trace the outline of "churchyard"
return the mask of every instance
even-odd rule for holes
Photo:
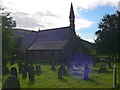
[[[9,73],[5,75],[3,75],[2,80],[4,86],[4,84],[6,79],[11,75],[16,75],[20,83],[20,88],[113,88],[113,69],[108,67],[108,64],[106,70],[108,71],[103,72],[99,72],[100,68],[100,63],[97,63],[94,68],[93,66],[92,69],[91,67],[92,71],[89,75],[88,79],[86,80],[85,81],[83,77],[77,77],[69,72],[67,68],[66,66],[67,74],[63,75],[62,74],[62,78],[59,78],[60,72],[58,72],[60,65],[56,64],[55,63],[55,67],[52,65],[48,63],[41,63],[33,64],[34,68],[32,67],[31,67],[32,69],[30,69],[32,74],[33,73],[35,73],[35,75],[33,76],[31,76],[27,73],[31,73],[30,72],[27,72],[25,76],[23,78],[23,74],[24,72],[18,68],[18,63],[16,63],[12,65],[8,63],[8,64],[5,65],[8,67],[9,71]],[[118,76],[118,64],[115,63],[111,63],[112,68],[114,64],[116,64],[117,66],[117,78]],[[17,69],[17,75],[14,73]],[[117,84],[119,84],[118,81],[117,79]],[[35,70],[33,71],[32,71],[33,68]],[[16,69],[16,70],[14,69],[15,67]],[[30,77],[31,79],[31,80],[29,79]],[[13,85],[15,84],[13,83],[12,83]]]

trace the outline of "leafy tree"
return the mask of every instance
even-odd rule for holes
[[[96,41],[95,39],[95,44],[96,50],[98,54],[103,55],[113,56],[117,58],[118,58],[119,54],[119,49],[118,51],[119,47],[118,42],[120,42],[119,40],[120,36],[119,30],[118,26],[119,28],[118,21],[118,14],[114,13],[116,14],[112,14],[112,15],[107,14],[104,16],[103,17],[100,22],[101,23],[98,23],[99,30],[95,32],[95,33],[97,37]]]
[[[12,29],[15,27],[16,27],[16,23],[14,19],[13,21],[13,19],[10,15],[10,13],[5,12],[4,9],[1,9],[2,13],[1,11],[0,16],[2,20],[2,25],[1,23],[2,27],[1,30],[2,28],[2,54],[3,58],[8,59],[12,57],[12,54],[15,48],[15,41],[13,37]]]

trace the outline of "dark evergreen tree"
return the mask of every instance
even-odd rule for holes
[[[95,32],[95,33],[97,37],[97,39],[95,41],[95,46],[97,53],[101,55],[114,56],[116,58],[118,58],[120,50],[119,51],[119,46],[120,38],[119,40],[120,36],[120,32],[119,28],[120,30],[119,26],[120,27],[118,22],[119,22],[118,18],[118,14],[116,13],[111,15],[107,14],[104,16],[103,17],[98,25],[99,29],[99,30]]]

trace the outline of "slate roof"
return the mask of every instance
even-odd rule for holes
[[[27,49],[30,50],[58,50],[62,49],[67,42],[68,41],[55,41],[51,42],[42,42],[38,43],[37,41],[37,43],[33,43],[33,45]]]
[[[37,34],[37,32],[31,32],[27,34],[22,38],[20,49],[21,52],[25,53],[27,48],[32,44],[35,39],[35,38]]]
[[[60,28],[50,29],[40,31],[38,32],[32,32],[25,35],[22,40],[22,44],[20,50],[20,51],[24,52],[27,50],[25,49],[32,50],[49,50],[62,49],[67,42],[70,37],[70,32],[69,27],[64,27]]]

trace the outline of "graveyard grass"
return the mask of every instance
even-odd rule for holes
[[[52,71],[51,68],[51,66],[49,65],[41,65],[41,67],[42,73],[39,75],[35,75],[35,82],[30,83],[28,78],[22,79],[22,75],[20,74],[18,74],[18,77],[20,81],[21,88],[111,88],[113,87],[112,80],[113,82],[112,69],[106,69],[109,71],[106,73],[97,73],[96,69],[97,70],[100,68],[94,68],[94,72],[91,75],[89,79],[90,80],[84,81],[86,80],[76,78],[70,75],[65,76],[63,80],[58,80],[57,74],[58,74],[57,72],[58,66],[56,66],[56,71]],[[17,64],[12,65],[12,66],[8,64],[7,67],[9,67],[9,69],[12,67],[16,67],[18,70],[18,68]],[[3,79],[3,84],[4,82],[9,75],[4,75],[2,79]]]

